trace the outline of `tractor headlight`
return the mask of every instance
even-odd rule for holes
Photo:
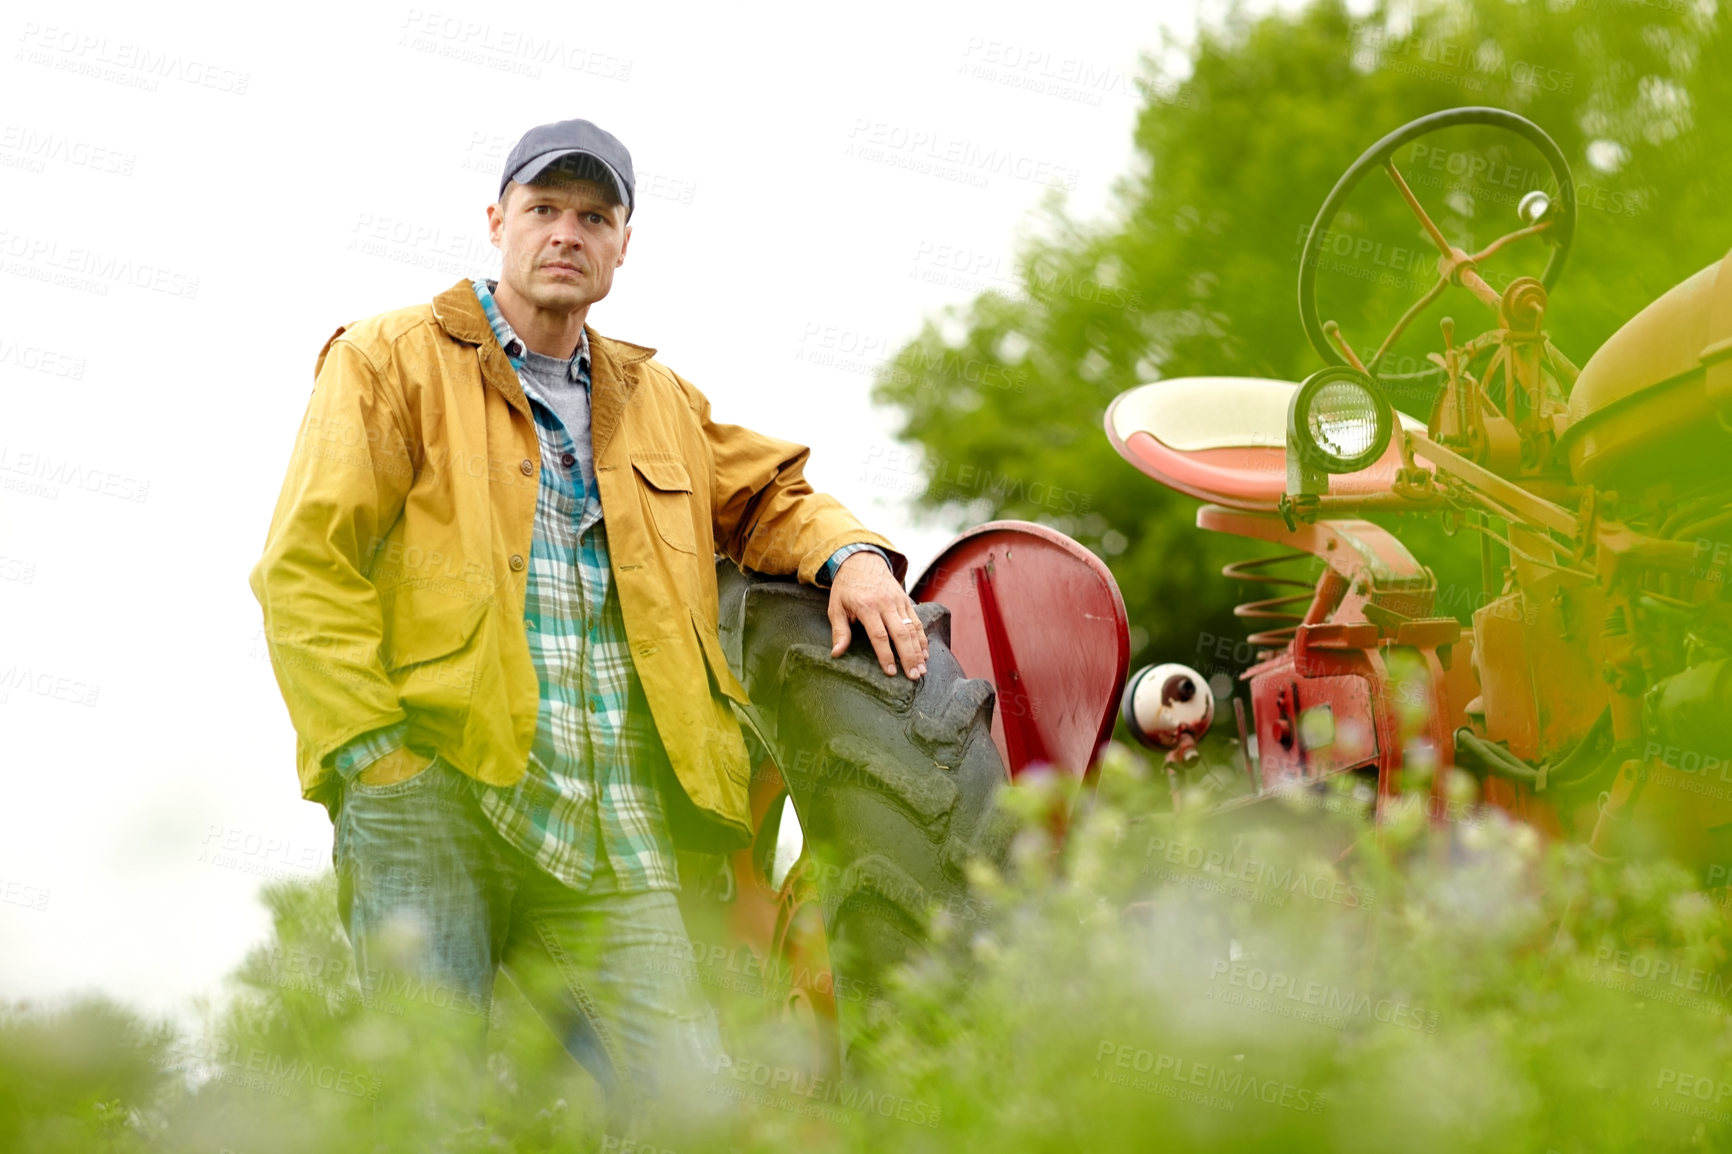
[[[1338,366],[1320,371],[1306,380],[1295,393],[1289,413],[1289,450],[1297,453],[1308,471],[1338,474],[1356,472],[1379,459],[1389,443],[1393,426],[1392,410],[1375,383],[1363,373],[1348,367]]]
[[[1145,746],[1174,749],[1186,736],[1196,741],[1208,732],[1214,717],[1214,700],[1207,680],[1192,668],[1175,662],[1146,667],[1134,674],[1126,686],[1121,700],[1121,714],[1132,735]]]

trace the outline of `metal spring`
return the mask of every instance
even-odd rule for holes
[[[1261,570],[1288,562],[1313,559],[1308,552],[1294,552],[1269,557],[1244,560],[1226,565],[1221,572],[1229,579],[1256,585],[1301,589],[1302,593],[1243,602],[1234,608],[1235,617],[1251,621],[1282,622],[1279,627],[1249,634],[1247,641],[1262,649],[1281,650],[1291,642],[1304,618],[1304,612],[1290,612],[1290,607],[1300,605],[1309,606],[1315,595],[1315,582],[1267,574]]]

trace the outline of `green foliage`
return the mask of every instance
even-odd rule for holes
[[[60,1008],[17,1005],[0,1010],[0,1149],[54,1154],[132,1148],[119,1143],[142,1120],[137,1107],[154,1100],[167,1081],[161,1062],[173,1039],[167,1027],[149,1022],[101,997]]]
[[[353,1152],[618,1150],[733,1151],[1145,1150],[1347,1151],[1651,1151],[1732,1149],[1732,979],[1722,898],[1670,863],[1606,863],[1475,804],[1475,784],[1462,773],[1393,801],[1375,824],[1356,778],[1262,803],[1253,820],[1227,820],[1192,798],[1177,817],[1163,812],[1165,787],[1139,758],[1116,746],[1056,855],[1048,815],[1076,797],[1064,780],[1026,782],[1002,796],[1018,827],[1007,872],[974,866],[976,905],[933,915],[932,949],[893,974],[860,1075],[836,1083],[797,1067],[799,1028],[781,1019],[775,997],[729,1003],[724,1034],[736,1070],[672,1096],[641,1138],[609,1134],[591,1083],[502,982],[484,1069],[456,1060],[450,1012],[428,1013],[412,993],[384,1004],[362,996],[341,952],[319,959],[337,935],[332,881],[267,887],[275,939],[243,965],[232,997],[199,1036],[179,1041],[104,1003],[11,1012],[0,1027],[7,1085],[0,1142],[7,1151]]]
[[[941,949],[909,971],[900,990],[903,1029],[892,1061],[915,1093],[945,1102],[953,1131],[934,1148],[1065,1150],[1171,1149],[1384,1151],[1725,1149],[1732,1113],[1711,1106],[1729,1080],[1723,914],[1682,870],[1664,863],[1604,866],[1576,847],[1544,844],[1532,829],[1471,806],[1471,782],[1450,781],[1454,802],[1419,794],[1404,798],[1374,831],[1347,781],[1267,807],[1256,824],[1146,816],[1158,802],[1141,764],[1117,749],[1103,768],[1102,793],[1084,825],[1074,827],[1055,871],[1037,823],[1024,828],[1014,878],[982,877],[993,911],[988,927],[939,927]],[[1024,796],[1020,808],[1039,814],[1038,796]]]
[[[1578,184],[1576,241],[1547,318],[1555,343],[1578,363],[1653,297],[1726,252],[1732,238],[1726,195],[1732,163],[1732,55],[1716,5],[1598,0],[1578,4],[1467,0],[1418,10],[1383,3],[1362,20],[1332,2],[1254,17],[1236,10],[1203,36],[1185,77],[1149,65],[1133,170],[1119,181],[1111,220],[1084,223],[1051,203],[1020,250],[1020,297],[990,292],[926,325],[880,378],[874,395],[904,413],[903,436],[921,447],[932,479],[918,501],[934,515],[961,523],[996,517],[1032,518],[1070,533],[1109,560],[1148,660],[1195,657],[1200,633],[1240,636],[1229,609],[1240,593],[1219,577],[1220,564],[1260,550],[1192,527],[1196,502],[1166,489],[1120,459],[1102,434],[1105,407],[1117,393],[1158,377],[1241,375],[1298,380],[1323,365],[1302,336],[1294,295],[1303,236],[1337,177],[1375,140],[1415,117],[1453,106],[1488,104],[1523,113],[1558,141]],[[1353,196],[1334,228],[1382,246],[1319,276],[1320,307],[1367,354],[1431,279],[1428,246],[1395,191],[1375,173]],[[1490,130],[1459,129],[1432,142],[1433,153],[1397,157],[1451,240],[1483,243],[1517,224],[1503,176],[1541,175],[1538,153]],[[1480,588],[1473,542],[1444,540],[1434,523],[1413,517],[1396,530],[1446,587]],[[1441,344],[1437,319],[1453,315],[1463,338],[1490,325],[1491,315],[1461,289],[1423,315],[1397,350],[1413,368]],[[1465,192],[1450,166],[1452,154],[1486,156],[1499,166],[1472,179],[1465,213],[1450,207]],[[1539,270],[1532,241],[1489,261],[1494,280]]]

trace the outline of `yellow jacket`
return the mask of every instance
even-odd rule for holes
[[[315,385],[251,587],[262,607],[274,670],[294,724],[302,796],[326,802],[336,781],[326,759],[352,737],[408,718],[411,747],[432,751],[482,783],[508,786],[524,774],[537,722],[539,689],[524,626],[525,587],[541,461],[527,399],[467,280],[431,301],[340,328],[318,355]],[[676,777],[692,805],[673,799],[676,839],[692,847],[723,848],[749,837],[747,752],[727,698],[744,704],[746,693],[726,665],[717,639],[716,551],[749,568],[811,580],[837,547],[867,541],[891,552],[899,580],[907,562],[827,494],[814,493],[802,475],[807,448],[711,420],[707,398],[644,348],[587,331],[591,353],[593,449],[614,577],[637,673]]]

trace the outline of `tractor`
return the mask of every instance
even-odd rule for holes
[[[1259,542],[1259,552],[1223,572],[1254,591],[1236,612],[1250,624],[1248,665],[1232,679],[1165,662],[1126,677],[1130,647],[1125,606],[1107,565],[1069,537],[1033,523],[993,522],[961,534],[912,585],[932,645],[926,678],[885,678],[862,641],[832,662],[821,593],[720,565],[722,645],[751,698],[740,717],[761,762],[750,786],[757,840],[725,862],[714,885],[732,932],[785,981],[786,1013],[809,1028],[814,1066],[835,1073],[888,968],[915,951],[933,909],[969,919],[968,861],[1003,861],[1007,832],[995,796],[1035,771],[1070,775],[1085,797],[1116,719],[1163,758],[1174,806],[1202,806],[1226,819],[1347,781],[1380,819],[1424,782],[1434,824],[1453,821],[1444,783],[1460,772],[1478,778],[1478,797],[1551,838],[1582,842],[1604,857],[1664,854],[1702,870],[1732,860],[1732,253],[1680,282],[1628,321],[1579,368],[1547,335],[1548,306],[1577,227],[1575,184],[1562,152],[1540,127],[1508,110],[1469,106],[1424,116],[1379,139],[1344,171],[1307,232],[1298,270],[1299,319],[1321,366],[1302,381],[1217,377],[1155,380],[1118,395],[1105,412],[1106,435],[1125,460],[1158,483],[1200,500],[1197,527]],[[1376,173],[1437,255],[1425,289],[1374,344],[1358,347],[1319,307],[1319,272],[1342,273],[1339,239],[1370,218],[1359,186]],[[1399,531],[1417,519],[1478,540],[1480,571],[1467,624]],[[1428,177],[1442,137],[1465,130],[1509,139],[1487,150],[1497,195],[1470,199],[1464,186]],[[1416,322],[1444,298],[1461,299],[1477,323],[1436,316],[1432,338]],[[1537,275],[1501,268],[1523,252]],[[1426,208],[1435,187],[1451,216]]]

